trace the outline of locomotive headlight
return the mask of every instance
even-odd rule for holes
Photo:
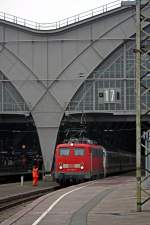
[[[83,164],[82,166],[81,164],[80,169],[83,170],[84,168]]]
[[[61,166],[60,164],[59,169],[62,170],[63,168],[62,164]]]

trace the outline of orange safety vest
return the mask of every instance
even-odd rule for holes
[[[39,177],[39,173],[38,168],[33,168],[32,173],[33,178],[38,178]]]

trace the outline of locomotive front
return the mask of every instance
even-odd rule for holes
[[[57,145],[55,156],[55,164],[54,177],[56,181],[60,184],[73,183],[77,183],[90,178],[90,157],[89,146],[85,144],[67,143],[69,144],[63,144]]]

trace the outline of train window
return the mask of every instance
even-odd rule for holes
[[[70,149],[68,148],[60,148],[59,151],[61,156],[69,156],[70,152]]]
[[[84,149],[80,148],[75,148],[74,151],[74,155],[77,156],[83,156],[84,154]]]
[[[103,150],[101,149],[99,149],[98,154],[98,156],[103,157]]]
[[[99,154],[97,149],[92,149],[92,155],[93,157],[97,157],[98,155]]]

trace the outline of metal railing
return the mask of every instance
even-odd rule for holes
[[[107,105],[108,106],[103,108],[99,107],[96,107],[95,109],[94,103],[93,101],[89,102],[89,101],[72,100],[72,101],[68,103],[66,110],[65,109],[66,114],[80,113],[82,112],[86,113],[97,112],[107,113],[105,112],[120,114],[134,114],[135,116],[135,109],[125,109],[124,109],[123,105],[120,109],[118,108],[117,107],[118,103],[116,102],[114,102],[115,106],[114,108],[111,108],[111,104],[113,103],[106,103]],[[131,104],[130,106],[132,106]],[[135,104],[134,107],[135,108]],[[82,97],[81,98],[82,100]]]
[[[26,27],[37,30],[53,30],[57,29],[73,24],[84,20],[106,12],[119,7],[121,6],[121,0],[117,0],[112,2],[101,6],[85,12],[73,16],[56,22],[50,23],[39,23],[21,18],[13,15],[2,12],[0,12],[0,20],[3,20],[9,22]]]
[[[19,103],[14,104],[16,103],[0,103],[0,113],[5,112],[28,112],[29,110],[26,104],[21,102]]]

